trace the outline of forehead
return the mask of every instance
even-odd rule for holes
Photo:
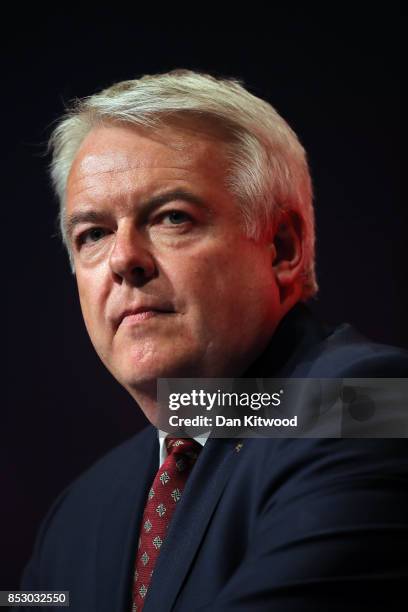
[[[67,188],[68,199],[90,188],[95,189],[96,185],[103,183],[104,189],[117,179],[124,183],[128,180],[138,182],[147,178],[178,179],[193,177],[216,182],[220,180],[224,183],[227,170],[226,146],[213,131],[206,132],[191,125],[181,126],[163,126],[153,131],[129,125],[108,125],[95,126],[84,139],[75,157],[68,177]]]

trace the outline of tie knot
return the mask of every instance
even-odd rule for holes
[[[185,455],[191,459],[196,460],[202,448],[202,446],[192,438],[182,438],[166,437],[165,443],[166,445],[168,455]]]

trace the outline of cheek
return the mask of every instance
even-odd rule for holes
[[[225,281],[224,283],[226,267],[224,260],[220,257],[215,256],[207,252],[191,255],[187,258],[180,258],[180,261],[174,263],[172,270],[169,274],[176,295],[183,295],[187,301],[199,302],[204,305],[215,298],[217,294],[223,291],[225,286]]]
[[[224,253],[220,254],[203,253],[199,255],[194,255],[174,267],[174,273],[172,277],[172,282],[175,293],[181,300],[180,309],[193,317],[205,322],[207,329],[213,328],[215,323],[219,328],[220,324],[228,325],[228,316],[235,316],[239,308],[240,298],[242,294],[243,284],[240,272],[235,266],[231,266],[231,258]]]
[[[189,285],[186,278],[185,284],[189,289],[189,296],[194,302],[196,309],[200,312],[201,318],[207,321],[208,326],[213,329],[216,325],[217,330],[230,329],[232,334],[243,321],[249,324],[251,319],[255,325],[257,320],[266,317],[265,313],[273,299],[273,286],[272,267],[260,257],[256,257],[251,252],[239,254],[235,251],[220,254],[215,257],[205,257],[200,259],[192,258],[189,264],[191,272]]]

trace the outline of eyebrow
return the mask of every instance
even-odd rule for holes
[[[181,189],[173,189],[173,190],[160,194],[138,204],[138,212],[142,221],[145,221],[150,213],[156,208],[174,200],[183,200],[198,206],[199,208],[208,209],[206,202],[200,197],[187,190]],[[89,209],[87,210],[79,211],[70,215],[66,218],[65,227],[66,234],[70,239],[76,226],[82,223],[96,223],[107,222],[111,217],[110,213]]]

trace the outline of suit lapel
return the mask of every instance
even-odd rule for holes
[[[117,475],[118,481],[113,485],[116,490],[115,494],[109,496],[109,502],[103,509],[99,527],[96,545],[96,608],[98,612],[127,611],[131,610],[131,592],[133,580],[134,566],[138,535],[147,493],[158,467],[158,443],[156,430],[152,427],[148,427],[135,441],[133,452],[128,452],[128,461],[125,465],[121,465],[121,473]]]
[[[235,448],[239,440],[227,439],[209,439],[206,444],[190,476],[181,500],[170,525],[168,534],[164,543],[153,574],[144,608],[144,612],[165,612],[172,608],[188,571],[204,535],[207,526],[238,458]]]

